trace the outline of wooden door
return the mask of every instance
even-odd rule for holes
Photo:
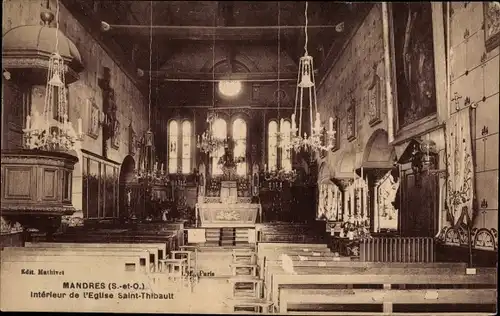
[[[438,225],[439,185],[438,176],[433,174],[423,174],[419,177],[414,175],[412,170],[403,171],[400,217],[401,215],[401,232],[403,236],[424,237],[433,237],[437,233]]]

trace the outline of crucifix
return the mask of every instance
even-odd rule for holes
[[[454,93],[454,97],[450,100],[453,101],[455,105],[455,109],[458,111],[460,107],[459,102],[459,100],[463,97],[461,96],[456,92]]]
[[[110,76],[111,78],[110,68],[104,67],[103,77],[99,79],[98,86],[102,89],[103,101],[103,107],[102,107],[104,116],[102,125],[103,127],[103,131],[102,146],[103,150],[102,155],[107,158],[108,145],[108,141],[115,135],[117,124],[117,119],[116,115],[117,107],[115,101],[115,97],[114,90],[110,86]]]

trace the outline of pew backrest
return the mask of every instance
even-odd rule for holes
[[[165,243],[102,243],[85,243],[55,242],[57,243],[49,242],[40,242],[36,243],[30,242],[26,242],[24,247],[58,247],[65,248],[80,247],[107,248],[145,248],[143,249],[150,248],[152,249],[157,248],[158,250],[158,259],[165,259],[168,257],[167,248]]]
[[[280,289],[285,287],[292,288],[297,286],[302,287],[310,285],[346,285],[350,286],[357,285],[357,288],[361,286],[368,286],[369,289],[375,285],[381,286],[385,289],[390,289],[394,285],[398,286],[403,285],[418,285],[422,287],[428,286],[432,288],[438,288],[442,286],[473,285],[476,287],[479,285],[488,286],[495,285],[496,287],[496,270],[490,270],[495,272],[476,275],[466,275],[465,271],[461,274],[406,274],[343,274],[339,275],[327,274],[297,274],[293,275],[289,274],[276,274],[272,276],[272,289],[271,298],[275,306],[279,306],[280,299],[279,294]]]
[[[155,246],[149,246],[142,244],[120,244],[123,246],[115,246],[118,244],[97,244],[63,243],[50,243],[44,244],[40,243],[30,244],[26,243],[24,248],[44,249],[42,248],[63,249],[81,250],[88,249],[91,251],[97,250],[100,251],[106,250],[113,251],[142,251],[147,250],[150,254],[150,262],[154,263],[155,267],[158,267],[158,262],[160,258],[160,252],[162,253],[164,251]]]
[[[6,247],[2,250],[2,254],[8,253],[31,254],[29,253],[41,255],[54,254],[61,256],[71,255],[88,256],[95,257],[102,256],[128,257],[133,256],[140,258],[140,265],[146,270],[144,271],[149,271],[152,263],[150,260],[150,255],[149,251],[145,250],[124,250],[120,249],[117,251],[101,249],[97,248],[93,249],[90,248],[86,249],[68,249],[46,248],[36,248],[14,247]]]
[[[93,266],[98,269],[103,268],[115,269],[116,271],[133,272],[137,272],[144,273],[145,267],[141,266],[140,258],[133,256],[122,256],[118,257],[110,255],[93,257],[77,255],[67,256],[61,256],[57,254],[49,254],[45,255],[33,254],[6,253],[2,253],[1,258],[1,262],[43,262],[42,268],[45,268],[45,262],[57,262],[94,265]]]

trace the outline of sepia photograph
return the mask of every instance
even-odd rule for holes
[[[496,315],[497,309],[500,68],[500,2],[187,1],[133,0],[2,0],[2,65],[0,235],[0,311],[5,312],[85,312],[178,314],[381,315]]]

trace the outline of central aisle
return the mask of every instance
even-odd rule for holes
[[[188,302],[189,308],[186,312],[193,313],[224,313],[228,312],[227,308],[224,303],[231,294],[231,286],[228,281],[231,276],[232,249],[220,247],[202,247],[198,254],[198,272],[200,276],[199,281],[194,287],[192,295],[192,300]]]

